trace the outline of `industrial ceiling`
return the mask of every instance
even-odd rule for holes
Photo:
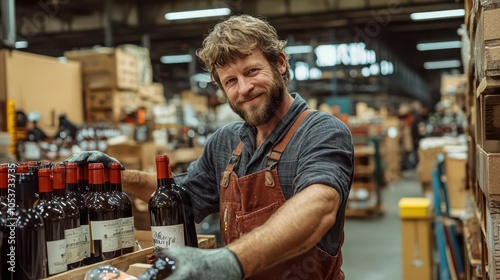
[[[123,44],[134,44],[149,47],[155,80],[176,85],[171,88],[182,88],[191,74],[201,71],[201,65],[165,65],[159,62],[162,55],[192,53],[200,46],[205,34],[221,18],[209,18],[173,21],[166,21],[163,14],[174,11],[226,7],[231,9],[231,14],[249,14],[263,16],[276,28],[281,38],[288,40],[290,45],[308,44],[313,45],[361,42],[368,48],[384,54],[385,58],[394,62],[398,72],[403,67],[405,79],[401,80],[399,76],[382,77],[389,83],[397,81],[408,86],[386,88],[394,95],[403,94],[419,99],[430,106],[439,99],[439,81],[442,73],[463,73],[461,65],[454,68],[431,70],[423,69],[424,62],[442,60],[461,60],[460,48],[434,51],[417,51],[416,43],[462,40],[457,31],[465,21],[463,17],[422,21],[415,21],[410,18],[411,14],[417,12],[456,9],[464,9],[463,1],[443,0],[250,0],[181,1],[133,0],[119,1],[107,0],[103,1],[93,0],[80,1],[70,0],[41,0],[37,1],[19,0],[15,2],[15,26],[17,41],[24,40],[28,42],[28,47],[21,50],[52,56],[62,56],[64,51],[98,46],[115,46]],[[422,81],[425,85],[421,91],[414,91],[414,80]],[[3,0],[2,8],[5,12],[7,2],[14,0]]]

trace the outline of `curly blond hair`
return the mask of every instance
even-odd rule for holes
[[[222,88],[219,76],[216,71],[216,68],[223,67],[230,63],[234,63],[238,59],[243,59],[249,55],[253,49],[260,49],[267,60],[273,67],[277,67],[280,56],[284,51],[287,41],[279,39],[276,30],[266,20],[247,15],[230,16],[230,18],[215,25],[203,42],[203,46],[195,52],[204,64],[206,69],[210,74],[213,80],[218,86]],[[287,64],[287,68],[283,78],[286,84],[290,78],[288,59],[286,55]]]

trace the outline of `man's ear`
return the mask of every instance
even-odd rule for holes
[[[285,74],[287,67],[287,62],[286,55],[284,53],[280,53],[280,55],[278,59],[278,69],[280,74],[283,75]]]

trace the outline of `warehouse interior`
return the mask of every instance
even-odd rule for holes
[[[449,60],[460,60],[460,49],[425,51],[417,51],[417,43],[461,40],[458,31],[464,21],[460,17],[436,20],[412,20],[410,14],[423,11],[461,9],[464,5],[463,1],[314,1],[310,2],[285,0],[272,2],[266,1],[113,1],[50,1],[35,3],[28,1],[15,1],[18,36],[18,41],[29,41],[25,51],[58,57],[68,50],[92,48],[96,46],[115,46],[126,44],[145,46],[149,49],[156,78],[165,80],[173,92],[189,87],[186,83],[192,75],[202,72],[201,65],[194,60],[187,64],[165,65],[160,62],[161,56],[191,54],[201,46],[202,38],[208,31],[208,27],[218,22],[217,18],[172,21],[164,20],[165,12],[211,8],[230,8],[233,14],[247,14],[264,16],[278,31],[281,38],[288,40],[289,45],[310,45],[315,46],[328,43],[364,43],[366,49],[375,50],[380,60],[385,59],[401,67],[395,67],[396,75],[401,76],[401,85],[390,83],[382,77],[376,82],[348,75],[349,68],[331,70],[344,72],[335,90],[340,94],[345,94],[352,90],[343,88],[348,84],[365,93],[386,92],[392,96],[408,96],[419,99],[430,107],[438,101],[435,97],[439,91],[439,73],[444,70],[427,70],[423,66],[426,61]],[[303,55],[293,58],[299,61],[311,59]],[[459,65],[450,71],[462,72]]]
[[[500,4],[495,0],[296,0],[139,1],[2,0],[0,63],[0,163],[37,161],[62,162],[76,152],[98,150],[116,158],[129,169],[155,173],[155,155],[168,154],[174,174],[185,172],[188,166],[200,156],[209,136],[221,126],[240,119],[230,110],[223,92],[214,84],[195,54],[214,25],[232,15],[247,14],[263,18],[276,28],[279,38],[287,41],[287,53],[292,74],[287,90],[299,93],[312,108],[334,115],[349,126],[354,145],[354,179],[347,203],[342,267],[347,279],[496,279],[499,274],[496,228],[497,161],[500,151],[498,97],[500,58],[500,30],[495,23],[500,13]],[[128,194],[132,198],[136,241],[144,248],[152,247],[148,202]],[[200,248],[222,247],[218,215],[213,215],[196,225]],[[216,10],[225,14],[174,20],[172,12]],[[85,266],[46,278],[84,275]],[[120,269],[126,272],[133,258],[119,257]],[[426,19],[424,13],[452,12],[444,16],[432,14]]]

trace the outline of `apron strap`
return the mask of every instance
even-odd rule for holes
[[[298,128],[303,122],[305,119],[313,110],[307,109],[301,113],[292,126],[283,138],[273,149],[267,156],[267,169],[271,169],[275,167],[281,158],[282,154],[290,140],[293,136]]]
[[[221,185],[224,187],[227,187],[229,182],[229,176],[238,165],[240,160],[242,151],[244,147],[243,142],[240,141],[240,142],[236,148],[233,152],[230,160],[225,170],[222,175]]]

